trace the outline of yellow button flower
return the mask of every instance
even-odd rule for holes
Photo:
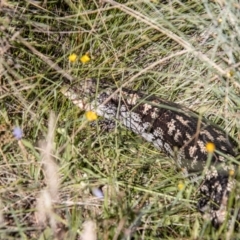
[[[206,151],[209,153],[213,153],[215,150],[215,144],[211,142],[208,142],[206,145]]]
[[[85,114],[86,117],[88,121],[95,121],[97,118],[97,114],[95,112],[91,111],[87,111]]]
[[[185,186],[183,182],[180,181],[178,184],[178,186],[177,186],[179,191],[182,191],[183,190]]]
[[[229,175],[232,176],[236,173],[235,172],[232,168],[230,171],[229,169]]]
[[[72,53],[69,57],[69,61],[71,62],[75,62],[77,58],[77,55],[73,53],[73,55]]]
[[[233,70],[229,70],[231,71],[227,72],[226,76],[229,78],[233,77],[234,75],[234,71]]]
[[[90,61],[91,60],[88,54],[83,55],[80,59],[80,60],[82,63],[86,63]]]

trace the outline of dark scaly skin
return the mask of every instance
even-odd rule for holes
[[[208,207],[209,216],[212,221],[214,226],[218,226],[226,219],[227,211],[227,198],[235,182],[229,176],[229,171],[235,171],[237,165],[228,158],[235,158],[237,154],[237,143],[219,128],[210,123],[191,110],[175,103],[153,96],[147,96],[140,92],[133,91],[124,88],[114,94],[117,88],[107,84],[103,79],[97,84],[96,80],[92,79],[88,79],[64,89],[62,93],[66,96],[82,109],[95,111],[98,115],[110,120],[119,120],[124,126],[153,144],[157,148],[175,159],[178,166],[188,173],[200,174],[204,174],[204,180],[200,188],[200,192],[205,196],[200,199],[198,205],[199,211],[204,212]],[[216,150],[210,157],[205,147],[208,142],[214,143]]]

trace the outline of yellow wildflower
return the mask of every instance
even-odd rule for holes
[[[71,62],[75,62],[77,58],[77,55],[73,53],[73,55],[72,53],[69,57],[69,61]]]
[[[229,176],[233,176],[235,173],[236,172],[232,169],[230,170],[229,171]]]
[[[81,57],[80,60],[82,63],[86,63],[90,61],[91,60],[89,55],[87,53]]]
[[[227,72],[226,76],[229,78],[233,77],[234,73],[234,71],[233,70],[229,70],[231,71]]]
[[[183,182],[181,180],[178,184],[178,186],[177,186],[179,191],[182,191],[183,190],[185,186]]]
[[[206,143],[206,151],[209,153],[213,153],[215,150],[215,144],[211,142],[207,142],[209,143]]]
[[[88,121],[93,121],[97,119],[97,114],[95,112],[91,111],[87,111],[85,114],[86,117]]]

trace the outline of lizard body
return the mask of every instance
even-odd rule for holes
[[[199,191],[205,196],[200,199],[198,204],[199,210],[204,211],[208,206],[213,225],[218,226],[226,219],[227,209],[227,199],[230,192],[233,187],[234,182],[229,175],[229,171],[235,171],[237,165],[228,159],[237,157],[237,143],[221,129],[209,122],[198,114],[191,110],[178,104],[159,98],[153,95],[146,95],[140,92],[131,90],[124,88],[118,89],[102,80],[98,85],[98,81],[93,79],[88,79],[81,83],[74,84],[68,88],[64,88],[63,94],[84,111],[94,111],[100,116],[114,121],[116,120],[133,132],[141,136],[157,148],[173,158],[174,158],[180,168],[189,173],[204,173],[204,179]],[[211,155],[206,149],[206,143],[213,143],[216,149]]]

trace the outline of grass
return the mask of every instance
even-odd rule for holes
[[[240,121],[239,116],[240,97],[239,66],[240,39],[238,12],[240,6],[237,0],[207,1],[140,1],[84,1],[8,1],[1,1],[0,20],[0,50],[1,54],[0,63],[0,134],[1,190],[0,239],[80,239],[80,234],[85,239],[237,239],[240,235],[234,229],[223,227],[217,230],[197,212],[196,205],[198,198],[197,187],[179,172],[173,161],[133,134],[120,127],[111,132],[104,132],[98,126],[92,127],[87,123],[83,113],[59,93],[61,87],[76,79],[80,81],[88,77],[105,78],[118,86],[122,85],[180,103],[203,114],[221,127],[239,142]],[[69,63],[68,56],[73,53],[80,57],[87,53],[91,58],[90,62],[83,64],[78,60],[74,63]],[[14,126],[22,127],[24,134],[23,139],[18,141],[13,138],[12,131]],[[92,193],[92,189],[102,189],[105,198],[99,200]]]

